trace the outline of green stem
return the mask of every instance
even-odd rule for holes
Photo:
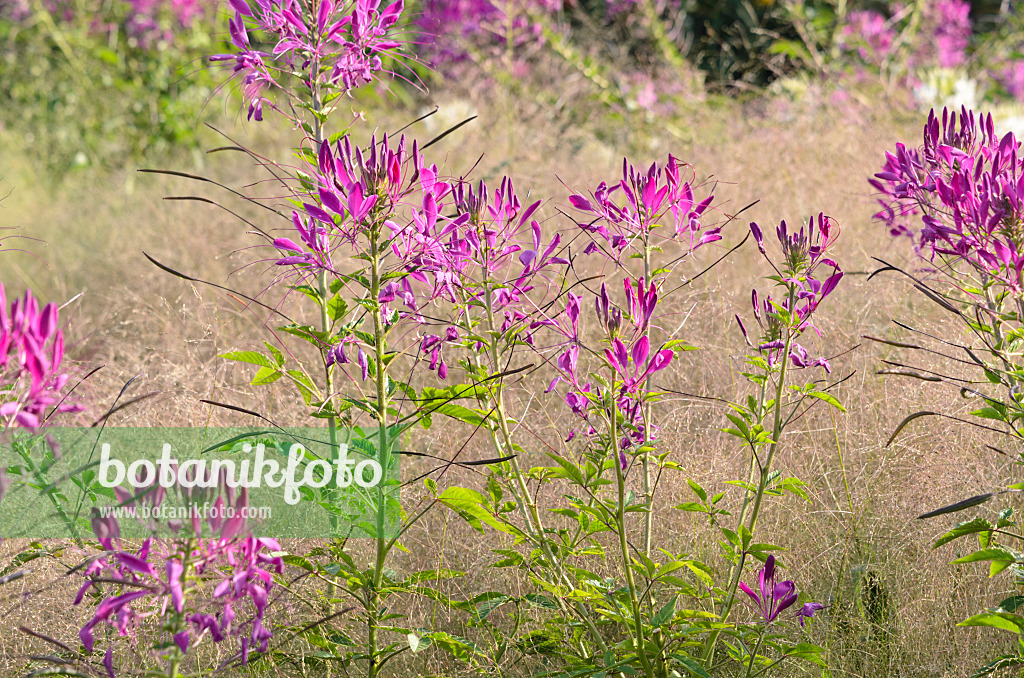
[[[317,289],[319,298],[320,326],[324,336],[328,336],[332,328],[328,312],[329,290],[326,271],[320,270],[316,277]],[[316,145],[315,153],[326,138],[320,116],[324,113],[319,90],[319,81],[314,79],[312,90],[312,105],[316,113],[313,117],[313,139]],[[321,348],[325,373],[325,382],[324,403],[332,398],[334,394],[333,366],[328,365],[326,352],[330,350],[329,346]],[[337,462],[340,452],[338,436],[338,426],[336,417],[332,416],[328,421],[329,440],[332,463]],[[327,588],[328,614],[334,613],[333,607],[329,601],[337,598],[337,587],[333,576]],[[312,73],[318,73],[318,63],[314,62]],[[333,674],[329,664],[326,671],[327,678]]]
[[[499,456],[513,456],[510,462],[515,485],[511,488],[531,540],[541,549],[556,574],[557,581],[571,592],[575,590],[572,579],[568,576],[544,535],[545,529],[539,510],[526,482],[525,475],[514,452],[511,432],[508,428],[502,380],[498,380],[492,392],[493,404],[498,421],[498,429],[491,428],[491,437]],[[492,372],[496,374],[501,371],[497,342],[497,325],[490,292],[487,264],[482,267],[482,277],[485,290],[484,298],[489,334],[492,338],[489,347]],[[603,654],[608,648],[589,611],[577,600],[572,604],[577,616],[583,623]],[[590,651],[580,640],[580,649],[585,657],[590,657]],[[558,602],[564,613],[568,611],[562,598],[558,596]]]
[[[751,655],[744,678],[751,678],[751,672],[752,672],[754,663],[761,648],[765,637],[767,628],[764,628],[759,636],[758,641]]]
[[[645,501],[644,527],[643,544],[644,553],[649,559],[652,545],[653,521],[653,495],[651,487],[650,464],[650,452],[647,448],[651,445],[649,433],[653,425],[652,420],[653,415],[651,403],[647,401],[644,405],[644,436],[642,458],[643,486]],[[643,263],[644,267],[644,281],[650,286],[651,268],[651,249],[646,241],[645,235]],[[651,391],[652,379],[649,375],[646,381],[646,390]],[[649,323],[644,332],[644,336],[650,341],[650,328]]]
[[[783,427],[782,398],[788,371],[789,355],[792,342],[796,334],[793,317],[790,318],[786,326],[786,338],[780,360],[779,378],[776,387],[773,418],[773,432],[768,454],[759,469],[760,477],[747,527],[748,531],[752,536],[755,529],[773,459],[778,449]],[[721,624],[725,624],[736,599],[736,593],[747,555],[744,551],[732,573],[728,595],[719,614]],[[705,667],[713,665],[715,646],[722,630],[717,629],[710,634],[707,642],[703,659]],[[789,312],[791,316],[795,314],[795,287],[791,285],[789,291]],[[745,504],[749,495],[745,495]]]
[[[385,326],[379,302],[381,282],[381,261],[382,255],[379,242],[379,224],[375,223],[370,232],[370,298],[373,303],[375,384],[376,388],[376,414],[378,421],[378,458],[386,478],[387,472],[391,465],[390,450],[387,428],[387,416],[386,367],[384,359],[386,348]],[[377,485],[376,540],[372,590],[369,595],[368,624],[369,663],[368,678],[376,678],[380,669],[377,660],[377,628],[382,600],[380,593],[383,581],[384,566],[390,547],[384,532],[386,509],[386,498],[384,488]]]
[[[617,441],[617,414],[614,394],[609,393],[610,408],[609,427],[610,432],[609,443],[613,464],[616,470],[617,495],[616,516],[616,529],[618,533],[620,552],[632,608],[634,645],[638,658],[647,678],[654,678],[654,671],[646,653],[641,607],[635,583],[626,533],[625,516],[625,480],[623,468],[620,462]],[[611,380],[614,382],[614,372]]]
[[[653,540],[654,492],[651,481],[650,458],[650,449],[651,443],[650,432],[653,428],[653,406],[649,401],[644,404],[644,430],[643,451],[641,456],[645,507],[644,520],[643,547],[645,556],[650,558]],[[652,249],[648,240],[648,234],[645,233],[643,250],[644,280],[647,285],[651,285],[651,259]],[[665,651],[659,651],[658,663],[660,674],[667,678],[669,673],[667,657]],[[663,647],[663,631],[659,628],[653,631],[653,642],[659,647]],[[649,589],[647,601],[653,615],[655,602],[654,589]],[[652,377],[648,376],[645,387],[648,393],[652,390]],[[651,331],[649,323],[644,332],[644,335],[650,343]],[[653,20],[661,27],[660,19],[655,16]]]

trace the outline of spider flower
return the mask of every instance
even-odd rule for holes
[[[0,283],[0,424],[3,428],[20,427],[35,429],[42,426],[48,412],[70,412],[81,411],[81,405],[67,402],[62,393],[70,376],[63,370],[64,350],[64,335],[58,326],[59,316],[57,305],[51,303],[41,308],[31,291],[26,291],[24,297],[13,301],[8,314],[5,291]]]
[[[402,43],[390,35],[404,10],[403,0],[399,0],[381,9],[379,0],[357,0],[350,2],[323,0],[316,4],[316,17],[307,10],[308,5],[295,0],[229,0],[235,15],[228,22],[229,35],[236,52],[210,56],[212,62],[234,62],[234,72],[242,76],[244,97],[249,106],[248,119],[262,120],[263,104],[273,102],[263,94],[267,88],[285,89],[279,81],[282,76],[296,74],[303,87],[312,88],[314,83],[345,92],[372,81],[375,74],[383,69],[382,55],[395,53]],[[260,42],[273,43],[273,48],[268,52],[253,49],[249,29],[263,33]]]
[[[911,234],[919,257],[931,268],[936,268],[936,258],[948,265],[940,268],[947,275],[957,276],[965,275],[994,282],[1016,295],[1021,293],[1024,262],[1020,249],[1020,225],[1024,220],[1024,154],[1013,132],[997,137],[992,115],[979,115],[962,107],[960,114],[944,110],[940,118],[932,110],[924,127],[924,143],[919,151],[897,143],[895,153],[887,153],[884,167],[869,182],[883,194],[882,209],[874,217],[885,224],[893,235]]]
[[[617,262],[632,248],[637,240],[646,241],[669,216],[675,231],[662,239],[675,240],[691,251],[705,244],[721,239],[721,226],[707,228],[702,221],[715,196],[711,195],[699,201],[695,197],[692,182],[681,178],[682,164],[671,154],[663,167],[654,162],[646,171],[636,169],[624,158],[622,179],[610,185],[603,182],[587,197],[581,194],[571,196],[570,201],[574,208],[589,215],[591,221],[578,224],[585,231],[592,234],[594,241],[586,248],[585,253],[600,252]]]
[[[740,582],[739,586],[750,598],[767,625],[775,621],[779,614],[793,605],[798,598],[793,581],[776,581],[776,569],[774,556],[768,556],[766,563],[758,575],[758,591],[753,590],[744,582]]]
[[[194,536],[188,539],[145,539],[136,551],[126,550],[119,538],[120,529],[114,515],[92,517],[94,531],[107,553],[91,562],[83,572],[85,579],[73,603],[78,606],[91,589],[111,585],[125,592],[106,595],[78,633],[87,652],[93,652],[97,626],[110,625],[121,637],[134,636],[142,621],[151,616],[182,615],[184,627],[173,635],[172,641],[184,653],[209,636],[216,644],[230,638],[239,643],[241,662],[246,663],[251,648],[265,653],[272,634],[265,624],[270,592],[275,588],[274,574],[282,574],[284,563],[275,553],[281,549],[276,540],[243,535],[246,520],[241,516],[249,503],[244,490],[234,498],[235,516],[224,521],[220,516],[225,506],[222,496],[215,504],[220,510],[208,517],[209,527],[219,536],[211,537]],[[192,580],[201,587],[210,586],[212,590],[201,596],[191,596]],[[251,618],[238,619],[236,608],[250,606],[255,610]],[[198,517],[193,517],[193,535],[200,535],[202,526]],[[112,653],[109,648],[103,662],[112,665]],[[141,501],[160,502],[144,496]]]

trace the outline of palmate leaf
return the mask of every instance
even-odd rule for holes
[[[261,367],[253,378],[250,383],[252,385],[265,385],[270,384],[280,379],[283,374],[278,367]]]
[[[662,627],[674,617],[675,613],[675,608],[678,596],[674,596],[651,618],[650,622],[651,626],[658,627]]]
[[[467,639],[440,631],[435,631],[419,634],[410,633],[407,637],[410,649],[415,652],[432,644],[450,653],[457,659],[464,662],[475,662],[476,657],[483,657],[476,645]]]
[[[710,674],[694,659],[686,655],[676,653],[671,655],[671,658],[678,662],[688,671],[691,676],[697,676],[700,678],[711,678]]]

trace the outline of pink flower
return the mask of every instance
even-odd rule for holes
[[[753,591],[745,582],[740,582],[739,586],[752,600],[763,618],[766,624],[771,624],[781,612],[787,609],[795,603],[797,599],[794,582],[790,581],[776,582],[775,556],[768,556],[766,563],[758,575],[758,592]]]
[[[16,426],[35,429],[42,425],[49,413],[82,411],[82,405],[68,402],[60,395],[70,376],[62,370],[64,355],[64,336],[58,325],[58,310],[55,304],[49,304],[41,309],[30,291],[12,303],[8,314],[4,288],[0,283],[0,420],[5,428]]]
[[[103,623],[109,624],[122,636],[128,635],[141,620],[153,614],[165,615],[168,607],[178,614],[185,614],[187,626],[173,635],[172,641],[184,654],[208,636],[217,644],[230,637],[240,640],[243,661],[247,660],[250,647],[265,653],[271,633],[265,622],[265,615],[270,603],[269,593],[275,586],[274,575],[283,573],[283,560],[270,554],[281,549],[274,539],[239,536],[246,519],[239,517],[248,503],[245,492],[239,494],[235,503],[238,517],[225,521],[219,537],[207,538],[195,536],[191,539],[145,540],[137,552],[126,551],[110,537],[120,532],[114,517],[94,521],[100,541],[113,556],[96,559],[82,573],[86,579],[73,604],[79,604],[90,587],[106,586],[121,581],[128,592],[104,598],[79,634],[87,650],[93,652],[95,627]],[[208,596],[192,597],[188,582],[195,578],[209,582],[213,585],[212,601]],[[242,624],[237,624],[233,607],[250,600],[256,615]],[[108,648],[103,664],[111,671],[113,652]],[[105,581],[101,584],[94,581],[98,576]]]

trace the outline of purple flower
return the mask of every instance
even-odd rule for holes
[[[764,240],[762,232],[759,226],[754,222],[750,222],[749,227],[761,254],[766,254],[766,251],[764,247]]]
[[[458,344],[460,341],[460,336],[458,330],[453,326],[448,326],[445,330],[444,337],[436,335],[425,335],[421,341],[420,348],[421,353],[430,355],[429,370],[436,370],[439,378],[443,380],[447,380],[448,370],[448,366],[443,357],[443,351],[445,344]]]
[[[212,62],[234,61],[234,73],[242,78],[244,99],[249,105],[248,118],[262,121],[263,105],[268,104],[285,114],[285,109],[279,109],[262,93],[267,89],[281,88],[276,78],[294,73],[304,84],[312,80],[345,92],[373,80],[373,74],[383,69],[382,54],[392,54],[402,45],[389,35],[404,9],[402,0],[381,9],[379,0],[362,0],[351,4],[324,0],[314,6],[318,9],[316,18],[304,16],[306,5],[295,0],[270,3],[265,0],[231,0],[230,4],[235,13],[229,20],[229,34],[236,53],[210,56]],[[269,53],[253,49],[247,26],[263,34],[260,42],[275,44]]]
[[[883,210],[875,215],[895,235],[912,234],[918,256],[929,265],[954,275],[971,275],[990,280],[1013,294],[1020,293],[1024,262],[1013,234],[1024,216],[1024,177],[1019,170],[1022,158],[1020,143],[1011,132],[998,138],[991,115],[983,116],[963,108],[959,114],[944,110],[940,119],[932,110],[924,127],[924,144],[919,152],[897,143],[896,153],[886,153],[886,164],[870,183],[884,195]],[[942,268],[934,265],[936,257],[946,263]]]
[[[1012,97],[1020,102],[1024,102],[1024,60],[1014,60],[996,76]]]
[[[691,251],[705,244],[721,239],[721,227],[706,228],[701,220],[713,201],[713,194],[697,202],[691,182],[681,179],[681,163],[671,154],[663,167],[653,163],[646,171],[636,169],[624,158],[622,179],[611,186],[603,182],[594,190],[590,198],[577,194],[569,198],[574,208],[587,214],[588,221],[578,224],[595,239],[583,253],[588,254],[599,251],[618,263],[637,238],[650,236],[659,225],[661,220],[671,215],[675,233],[661,237],[665,240],[675,240]]]
[[[790,352],[790,358],[794,366],[798,368],[805,368],[818,366],[823,367],[826,373],[831,373],[831,367],[828,361],[824,358],[811,359],[808,354],[805,348],[798,344],[794,343],[791,347]]]
[[[855,51],[864,62],[878,66],[882,64],[891,53],[897,36],[897,31],[882,14],[872,10],[857,10],[849,13],[839,33],[838,40],[839,46],[846,51]]]
[[[114,628],[122,637],[133,633],[140,620],[154,614],[163,615],[168,608],[185,615],[187,626],[173,635],[172,642],[183,652],[187,652],[208,636],[218,643],[230,637],[240,639],[244,655],[250,643],[265,652],[270,633],[264,622],[269,601],[268,592],[275,586],[274,574],[282,574],[284,564],[280,557],[270,554],[281,549],[276,540],[238,535],[246,520],[241,516],[248,505],[247,493],[237,493],[234,505],[238,517],[225,520],[218,537],[203,538],[196,531],[191,539],[148,539],[134,552],[126,551],[109,536],[120,533],[116,521],[111,515],[112,525],[104,520],[94,520],[102,546],[114,554],[95,559],[81,574],[86,578],[73,604],[79,605],[97,577],[118,584],[129,592],[104,598],[96,608],[91,619],[80,629],[79,635],[88,652],[93,652],[96,626],[105,623]],[[213,596],[191,597],[183,582],[193,578],[209,581],[213,587]],[[249,600],[256,614],[243,624],[235,624],[233,606]],[[102,662],[112,675],[113,655],[109,647]],[[193,520],[193,530],[202,525]],[[217,507],[225,506],[218,496]]]
[[[361,347],[357,353],[357,363],[361,370],[361,377],[362,381],[366,381],[369,377],[369,366],[368,357]]]
[[[621,340],[617,338],[613,340],[611,348],[605,350],[606,359],[623,381],[620,394],[635,394],[639,392],[647,377],[667,367],[672,360],[674,353],[671,349],[663,349],[650,356],[649,338],[644,335],[635,343],[629,351]],[[629,370],[628,365],[632,358],[633,369]]]
[[[801,627],[805,627],[805,620],[814,616],[815,612],[824,608],[824,605],[820,603],[805,603],[796,615],[799,620]]]
[[[971,36],[970,3],[965,0],[938,0],[930,5],[933,13],[935,25],[934,34],[934,47],[940,67],[950,68],[962,65],[966,59],[965,51]]]
[[[64,336],[58,325],[58,307],[51,303],[40,309],[38,303],[30,291],[12,303],[8,314],[4,288],[0,283],[0,428],[19,427],[35,429],[41,426],[49,413],[82,411],[82,405],[68,402],[60,395],[70,377],[62,368],[64,356]]]
[[[797,599],[794,582],[788,581],[776,582],[775,556],[769,556],[763,568],[759,571],[758,580],[758,592],[753,591],[745,582],[740,582],[739,586],[752,600],[763,618],[766,624],[771,624],[781,612],[787,609],[795,603]]]

